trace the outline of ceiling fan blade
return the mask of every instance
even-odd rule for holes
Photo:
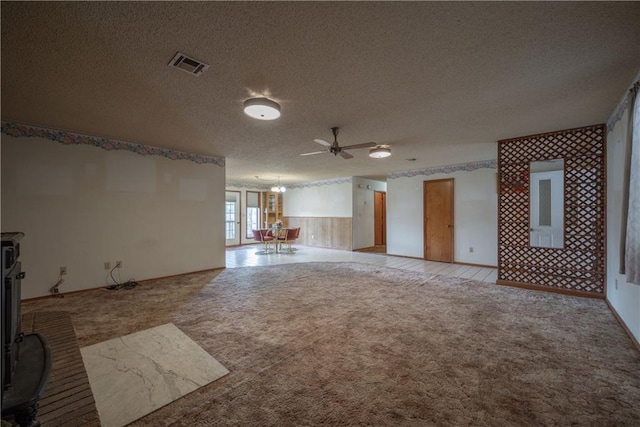
[[[331,146],[332,144],[322,139],[314,139],[314,143],[315,142],[322,145],[327,146]]]
[[[300,156],[306,156],[325,153],[329,152],[326,150],[322,150],[324,151],[320,151],[304,153],[300,154]]]
[[[362,148],[366,148],[373,147],[377,146],[377,143],[373,142],[367,142],[369,143],[364,143],[351,145],[342,147],[342,150],[355,149]]]
[[[342,151],[340,151],[339,154],[342,158],[346,159],[350,159],[354,156],[346,152]]]

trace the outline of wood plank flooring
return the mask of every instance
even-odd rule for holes
[[[68,312],[34,312],[25,314],[22,318],[22,329],[24,333],[39,332],[46,340],[51,349],[52,365],[50,379],[40,403],[37,418],[43,427],[54,426],[100,426],[99,418],[76,336]]]
[[[226,267],[231,268],[252,266],[273,265],[306,262],[356,262],[401,269],[442,275],[450,277],[464,278],[491,283],[495,283],[497,276],[497,268],[445,263],[373,253],[347,251],[331,249],[326,249],[297,245],[293,246],[298,250],[293,254],[283,253],[261,254],[255,254],[263,249],[262,245],[249,245],[226,251]]]

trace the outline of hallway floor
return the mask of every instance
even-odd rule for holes
[[[286,253],[256,254],[263,249],[262,245],[247,245],[226,251],[226,267],[229,268],[311,262],[358,262],[366,264],[382,266],[412,271],[429,273],[453,277],[465,278],[484,282],[495,283],[498,269],[494,268],[436,262],[418,259],[363,252],[355,252],[295,245],[296,252],[292,254]]]

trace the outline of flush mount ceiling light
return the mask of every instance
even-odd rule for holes
[[[280,105],[277,103],[267,98],[262,97],[258,98],[253,98],[249,99],[244,102],[244,112],[250,117],[261,120],[274,120],[280,117]]]
[[[369,152],[369,156],[373,158],[383,158],[387,157],[391,155],[391,151],[390,148],[381,146],[371,149]]]

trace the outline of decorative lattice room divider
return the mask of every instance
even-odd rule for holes
[[[598,297],[605,297],[606,240],[605,235],[606,189],[605,124],[586,127],[498,141],[498,204],[498,284],[541,288],[554,291]],[[530,162],[564,158],[564,248],[530,247],[529,174]]]

